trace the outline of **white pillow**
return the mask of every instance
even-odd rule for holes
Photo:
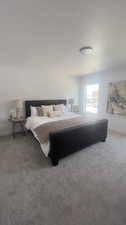
[[[68,110],[66,110],[66,106],[63,104],[57,104],[59,105],[55,105],[53,106],[54,110],[55,111],[59,111],[63,113],[64,113]]]
[[[53,112],[49,112],[49,117],[54,118],[54,117],[58,117],[63,115],[63,112],[59,111],[51,111]]]
[[[30,108],[31,112],[31,116],[37,116],[38,114],[36,107],[31,106]]]

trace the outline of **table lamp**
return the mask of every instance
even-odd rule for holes
[[[68,100],[68,104],[71,105],[71,111],[72,113],[73,109],[74,100],[75,99],[71,98],[69,99]]]
[[[16,102],[16,118],[19,119],[20,119],[22,115],[23,105],[23,101],[19,99],[17,99]]]

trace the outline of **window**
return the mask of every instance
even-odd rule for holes
[[[94,84],[92,85],[87,85],[86,90],[86,112],[95,113],[99,112],[98,111],[99,95],[99,84]]]

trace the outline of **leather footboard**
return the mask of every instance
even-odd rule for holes
[[[93,123],[77,127],[72,128],[68,128],[58,132],[50,133],[50,150],[49,157],[51,158],[52,162],[52,163],[55,167],[57,165],[59,160],[64,157],[78,151],[83,149],[86,147],[98,142],[107,140],[106,139],[107,135],[108,120],[107,119],[104,119],[93,122]]]

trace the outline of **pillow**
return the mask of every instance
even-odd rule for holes
[[[43,112],[41,107],[36,107],[38,117],[39,116],[43,116]]]
[[[30,110],[31,108],[31,116],[43,116],[43,113],[41,107],[35,107],[31,106]]]
[[[51,105],[45,105],[47,106],[43,105],[41,107],[43,116],[49,116],[49,113],[52,112],[53,112],[53,106]]]
[[[36,107],[31,106],[30,108],[31,112],[31,116],[37,116],[37,111]]]
[[[55,112],[56,111],[62,111],[60,112],[65,113],[66,109],[65,105],[63,104],[57,104],[59,105],[54,105],[53,107]]]
[[[54,117],[58,117],[63,115],[63,112],[59,111],[51,111],[53,112],[49,112],[49,117],[54,118]]]

